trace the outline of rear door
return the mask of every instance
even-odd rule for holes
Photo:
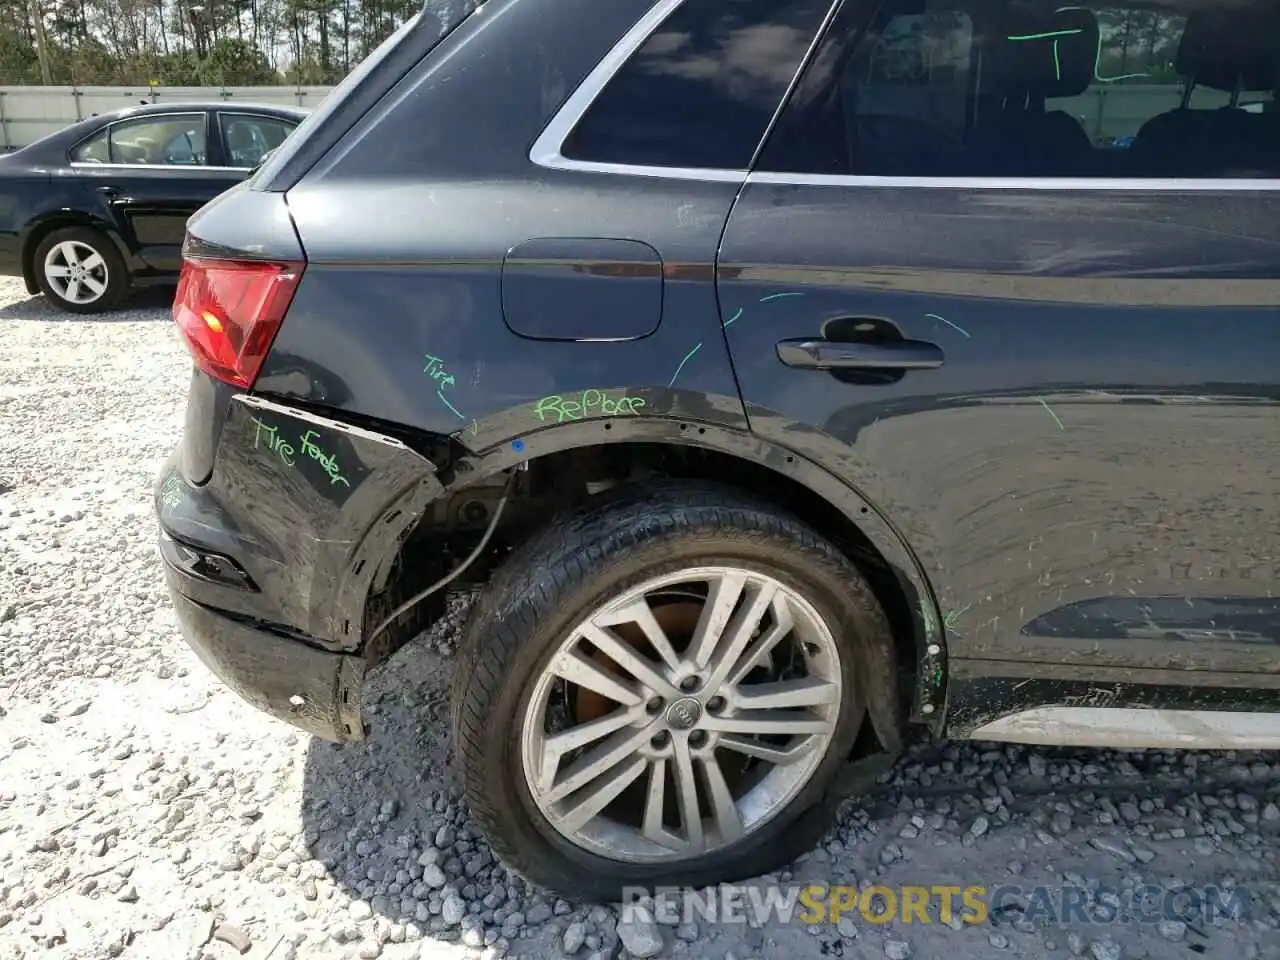
[[[181,249],[187,219],[204,204],[245,177],[246,171],[221,165],[211,154],[208,111],[186,111],[179,113],[149,115],[113,123],[100,134],[73,149],[71,158],[74,176],[86,182],[127,244],[153,269],[173,272],[181,268]]]
[[[1026,702],[1058,702],[1077,693],[1095,706],[1135,700],[1171,706],[1197,684],[1221,689],[1223,700],[1243,704],[1242,687],[1275,691],[1280,679],[1280,606],[1275,599],[1280,533],[1280,180],[1279,142],[1261,125],[1236,138],[1183,138],[1183,148],[1153,150],[1169,123],[1236,122],[1216,108],[1270,99],[1265,63],[1280,63],[1279,34],[1209,1],[1194,15],[1137,2],[1078,7],[999,0],[846,0],[799,81],[728,221],[719,260],[718,285],[725,332],[753,429],[824,460],[870,497],[900,529],[930,572],[945,619],[954,678],[1001,678]]]

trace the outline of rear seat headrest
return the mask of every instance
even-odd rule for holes
[[[1200,11],[1189,16],[1175,61],[1175,67],[1180,77],[1193,80],[1197,85],[1230,92],[1238,87],[1243,90],[1272,90],[1280,79],[1280,66],[1273,51],[1276,33],[1280,26],[1280,17],[1275,9],[1250,11]]]
[[[985,67],[987,77],[1006,94],[1027,94],[1047,98],[1071,97],[1084,92],[1093,80],[1099,39],[1098,21],[1091,11],[1077,7],[1064,7],[1048,15],[1034,15],[1024,10],[1006,19]]]

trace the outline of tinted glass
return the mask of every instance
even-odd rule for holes
[[[174,165],[203,165],[207,163],[205,135],[205,118],[203,114],[184,114],[125,121],[111,126],[108,133],[111,163],[121,164]]]
[[[1046,176],[1100,178],[1196,177],[1225,178],[1273,177],[1280,173],[1280,120],[1276,93],[1280,83],[1280,13],[1273,4],[1207,3],[1181,5],[1092,3],[1062,7],[1061,0],[889,0],[872,15],[865,3],[845,2],[761,158],[760,170],[892,176]]]
[[[71,162],[92,163],[106,163],[110,161],[107,132],[104,130],[75,146],[70,154]]]
[[[565,142],[561,152],[572,159],[639,165],[740,169],[748,165],[831,4],[829,0],[687,0],[674,11],[612,78]]]
[[[254,168],[268,152],[277,148],[297,124],[271,117],[224,113],[219,116],[228,166]]]

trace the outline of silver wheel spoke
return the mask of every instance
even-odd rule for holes
[[[742,820],[731,792],[718,763],[712,755],[702,760],[703,768],[713,813],[721,843],[726,844],[739,839],[743,833]]]
[[[629,763],[618,765],[608,774],[599,778],[594,786],[566,812],[560,823],[562,827],[574,830],[579,829],[597,815],[643,773],[646,767],[645,761],[639,757],[633,757]]]
[[[75,302],[79,302],[79,297],[80,281],[72,279],[67,283],[65,297],[69,300]]]
[[[560,760],[565,754],[586,746],[633,723],[632,711],[620,709],[608,715],[546,738],[541,745],[539,783],[540,789],[547,790],[551,789]]]
[[[74,266],[80,263],[79,252],[76,244],[68,241],[58,245],[57,249],[66,264]]]
[[[828,733],[832,726],[831,722],[811,714],[769,710],[760,710],[722,717],[708,717],[703,724],[706,729],[728,733],[743,733],[757,735],[795,735]]]
[[[774,621],[769,630],[755,640],[728,677],[728,682],[735,685],[741,682],[751,670],[759,666],[765,666],[774,647],[794,629],[794,621],[790,607],[784,596],[776,593],[771,607]]]
[[[694,850],[701,851],[705,845],[705,840],[693,762],[687,743],[683,741],[677,741],[674,752],[675,760],[675,782],[685,840],[688,846]]]
[[[669,697],[677,696],[675,688],[658,672],[652,664],[624,643],[609,630],[589,623],[584,627],[581,635],[607,656],[611,660],[650,690]]]
[[[633,623],[640,628],[649,642],[658,653],[667,667],[673,670],[677,669],[679,660],[664,630],[658,622],[646,600],[642,598],[634,603],[595,619],[596,626],[605,627]]]
[[[809,677],[754,685],[740,689],[736,693],[736,703],[741,709],[754,710],[807,707],[836,703],[839,698],[839,690],[834,684],[817,677]]]
[[[791,746],[784,748],[771,745],[739,735],[730,734],[721,737],[717,744],[722,747],[752,757],[766,761],[776,766],[784,766],[794,763],[809,754],[816,744],[823,742],[818,738],[811,736]]]
[[[648,738],[648,730],[622,730],[610,735],[604,742],[594,747],[572,762],[564,774],[546,793],[546,799],[550,804],[562,799],[608,772],[628,755],[636,751]]]
[[[625,706],[633,706],[642,702],[642,697],[635,689],[633,684],[626,683],[576,650],[562,654],[551,667],[555,675],[577,685],[584,687]]]
[[[650,762],[649,769],[649,780],[644,810],[642,832],[644,836],[656,843],[666,846],[671,846],[671,838],[663,823],[667,766],[667,758],[659,758]]]
[[[769,583],[760,586],[750,593],[747,603],[740,609],[724,632],[724,636],[710,663],[711,675],[707,683],[708,689],[717,690],[738,662],[769,609],[777,592],[776,585]]]
[[[84,276],[83,281],[84,285],[88,287],[94,294],[99,296],[106,290],[106,285],[90,276]]]
[[[46,276],[51,277],[64,278],[70,275],[71,270],[69,266],[61,264],[50,264],[46,266]]]
[[[712,584],[689,648],[689,657],[698,668],[706,668],[721,636],[746,585],[746,577],[738,575],[728,575],[720,578]]]
[[[83,260],[81,265],[87,270],[96,270],[104,266],[104,260],[100,253],[93,251],[90,256]]]

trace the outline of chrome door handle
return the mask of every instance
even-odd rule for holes
[[[831,341],[823,339],[783,340],[777,344],[777,354],[782,363],[792,368],[822,370],[919,370],[936,369],[944,364],[944,354],[940,347],[927,341],[902,340],[874,343]]]

